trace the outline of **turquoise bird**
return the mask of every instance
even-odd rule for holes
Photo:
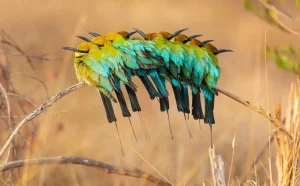
[[[105,109],[107,118],[110,123],[114,121],[119,138],[121,150],[124,157],[124,153],[123,148],[115,116],[111,101],[117,102],[115,98],[113,97],[112,93],[114,89],[110,81],[111,74],[110,70],[106,68],[105,64],[100,63],[97,59],[99,56],[99,50],[98,46],[90,42],[84,42],[79,45],[77,49],[70,47],[63,47],[63,49],[68,50],[75,52],[74,67],[75,67],[76,75],[79,81],[83,81],[90,85],[95,86],[99,93],[103,102]]]
[[[147,41],[153,41],[155,44],[156,51],[155,55],[160,58],[164,60],[164,65],[158,67],[158,70],[161,81],[165,84],[165,80],[168,79],[171,83],[175,98],[178,111],[182,111],[185,113],[189,113],[188,104],[188,92],[185,92],[183,88],[181,91],[179,80],[179,75],[184,61],[186,57],[186,53],[181,44],[171,42],[171,40],[179,34],[188,28],[184,28],[173,33],[173,34],[166,32],[150,33],[146,34],[138,29],[134,29]],[[167,111],[168,116],[169,116],[168,112],[169,108],[169,101],[166,96],[159,99],[161,111]],[[193,138],[187,124],[186,122],[190,138]],[[185,97],[182,97],[184,93]],[[186,115],[184,119],[186,120]]]
[[[189,44],[199,47],[194,49],[198,52],[200,61],[194,66],[193,71],[194,69],[193,76],[194,74],[193,82],[195,86],[199,85],[204,95],[205,101],[205,110],[204,123],[208,123],[210,126],[211,136],[212,138],[212,124],[215,124],[214,113],[214,105],[215,95],[218,95],[216,88],[218,81],[220,77],[221,70],[218,64],[217,55],[224,52],[232,52],[232,50],[224,49],[219,50],[214,46],[208,42],[213,40],[207,40],[202,42],[196,39],[192,39]]]

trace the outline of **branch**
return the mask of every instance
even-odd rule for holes
[[[270,3],[263,0],[258,0],[260,4],[264,6],[265,8],[269,10],[274,11],[279,15],[283,17],[292,21],[299,21],[299,19],[296,19],[294,18],[290,15],[285,12],[284,12],[280,10],[275,6],[272,4],[270,4]]]
[[[5,44],[12,47],[13,48],[25,56],[26,56],[27,61],[33,70],[35,70],[35,69],[30,58],[28,56],[27,57],[25,53],[13,39],[3,30],[0,31],[0,37],[1,35],[2,39],[0,39],[1,43]],[[12,41],[5,40],[8,38],[10,40]]]
[[[275,14],[279,15],[289,20],[294,21],[299,21],[299,19],[294,19],[293,17],[282,11],[281,11],[273,5],[264,1],[265,0],[258,0],[261,5],[265,8],[271,11],[275,12]],[[290,33],[299,37],[300,36],[300,32],[291,28],[281,21],[279,20],[277,16],[271,13],[270,15],[275,22],[284,29]]]
[[[23,119],[14,130],[10,135],[8,139],[2,148],[0,152],[0,159],[1,159],[5,151],[23,126],[29,121],[30,121],[42,113],[43,110],[51,106],[58,100],[70,93],[86,85],[86,84],[82,82],[74,85],[62,91],[56,95],[52,97],[42,104],[32,112]]]
[[[242,100],[242,99],[222,89],[218,88],[217,91],[232,99],[247,107],[256,112],[262,115],[266,118],[272,123],[273,123],[276,128],[280,131],[284,133],[288,138],[292,140],[293,138],[291,134],[283,127],[282,128],[281,122],[274,118],[273,118],[271,114],[263,110],[263,108],[254,106],[250,102]]]
[[[34,159],[22,160],[10,162],[1,167],[0,168],[0,172],[15,168],[23,167],[25,165],[33,165],[54,164],[76,164],[93,167],[103,171],[107,173],[108,174],[115,174],[133,177],[147,180],[148,181],[153,183],[158,186],[171,186],[171,184],[157,178],[152,175],[148,174],[143,171],[139,169],[125,169],[101,162],[94,160],[81,157],[64,157],[61,156],[57,157],[51,157]]]
[[[12,134],[13,130],[14,126],[13,128],[12,119],[11,112],[10,103],[8,97],[8,95],[5,89],[1,83],[0,84],[0,89],[2,93],[4,98],[5,98],[6,102],[7,112],[8,119],[8,123],[9,133]],[[7,161],[10,155],[10,151],[13,150],[14,150],[14,144],[13,139],[11,143],[12,143],[12,144],[7,155],[7,160],[5,162]]]

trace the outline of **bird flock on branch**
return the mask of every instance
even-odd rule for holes
[[[145,87],[151,100],[155,99],[159,101],[161,112],[167,112],[171,137],[173,139],[169,113],[169,92],[166,87],[166,81],[170,82],[176,102],[177,110],[183,112],[186,126],[191,139],[192,135],[187,124],[187,116],[191,113],[194,119],[199,121],[203,119],[205,123],[209,124],[211,133],[212,133],[212,124],[215,124],[214,113],[214,106],[215,96],[218,95],[217,89],[217,84],[220,77],[221,70],[216,56],[221,53],[226,52],[232,52],[232,50],[224,49],[218,49],[210,43],[214,40],[207,40],[201,41],[197,38],[202,35],[196,35],[188,36],[181,33],[188,28],[184,28],[172,33],[163,31],[144,34],[143,30],[135,29],[131,32],[122,31],[118,32],[109,32],[105,35],[101,35],[95,32],[87,32],[94,37],[90,39],[82,36],[76,36],[84,41],[77,48],[69,47],[62,48],[74,52],[74,65],[77,77],[80,82],[85,82],[89,85],[94,86],[100,94],[105,110],[107,119],[109,123],[115,123],[118,134],[119,132],[112,102],[119,103],[123,117],[127,117],[134,132],[130,119],[131,114],[124,97],[124,93],[120,84],[124,84],[129,98],[132,112],[138,112],[140,118],[141,107],[136,93],[137,87],[132,80],[133,77],[138,77]],[[204,95],[204,113],[203,113],[201,104],[200,93]],[[146,128],[142,122],[146,138],[149,138]],[[131,37],[137,33],[141,36],[139,37]],[[191,106],[190,103],[190,95],[191,97]],[[122,144],[120,139],[121,149]]]

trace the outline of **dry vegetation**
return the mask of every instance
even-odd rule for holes
[[[234,0],[224,2],[216,0],[163,1],[159,0],[149,1],[126,0],[110,1],[91,1],[87,3],[78,0],[72,1],[58,1],[15,0],[0,2],[0,24],[2,29],[0,33],[0,153],[0,185],[59,185],[89,186],[94,185],[185,185],[189,186],[210,185],[300,185],[298,163],[300,137],[300,81],[290,73],[279,69],[272,63],[265,59],[266,45],[275,46],[284,42],[297,45],[299,38],[292,34],[284,33],[252,15],[243,8],[242,2]],[[96,31],[102,33],[117,30],[130,30],[133,26],[148,31],[154,28],[164,30],[175,30],[182,27],[189,27],[188,34],[200,33],[204,39],[214,39],[216,46],[233,49],[234,53],[220,56],[222,75],[219,85],[220,94],[216,101],[216,124],[214,128],[214,149],[210,149],[209,126],[202,124],[200,130],[197,121],[189,120],[194,139],[189,139],[184,123],[184,117],[176,111],[175,106],[170,110],[171,124],[173,128],[174,140],[170,139],[166,113],[160,113],[158,103],[143,97],[145,90],[140,86],[138,95],[142,101],[142,116],[149,131],[150,139],[146,141],[138,115],[133,114],[132,120],[139,142],[135,141],[128,121],[121,117],[120,110],[115,107],[126,157],[121,154],[117,135],[114,126],[107,123],[101,101],[93,88],[78,84],[74,73],[71,53],[59,50],[63,46],[74,46],[80,42],[73,36],[84,35],[86,31]],[[292,15],[295,10],[291,7],[285,7]],[[170,103],[174,106],[174,97]]]

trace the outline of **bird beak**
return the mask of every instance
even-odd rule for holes
[[[232,50],[226,49],[220,49],[216,52],[214,52],[214,55],[217,55],[224,52],[234,52]]]
[[[133,34],[137,33],[137,31],[133,31],[129,33],[128,34],[128,38],[132,36]]]
[[[91,40],[85,37],[81,36],[75,36],[87,42],[91,42]]]
[[[138,29],[134,28],[132,28],[136,31],[145,39],[146,37],[145,33]]]
[[[191,39],[196,38],[202,36],[201,34],[199,34],[195,35],[189,36],[187,40],[190,41]]]
[[[71,47],[62,47],[62,49],[67,50],[74,52],[78,52],[79,51],[75,48]]]
[[[183,28],[185,29],[181,29],[177,31],[176,30],[168,40],[170,40],[175,37],[182,32],[188,29],[189,28]]]
[[[184,44],[190,41],[194,38],[196,38],[201,36],[203,35],[198,34],[197,35],[193,35],[188,37],[187,40],[183,41]]]
[[[204,42],[203,40],[199,46],[200,47],[202,47],[207,43],[214,41],[215,40],[205,40]]]
[[[101,35],[95,32],[90,32],[90,31],[87,33],[95,37],[97,37]]]

